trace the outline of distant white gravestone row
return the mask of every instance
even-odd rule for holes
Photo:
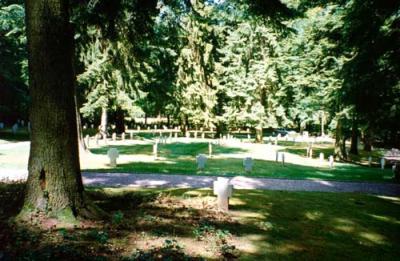
[[[229,198],[232,197],[233,189],[233,185],[230,184],[230,180],[227,178],[218,177],[216,182],[215,180],[213,183],[213,194],[218,196],[217,197],[217,206],[220,211],[228,211],[229,209]]]
[[[117,159],[119,156],[119,151],[115,148],[110,148],[107,153],[108,156],[110,160],[110,166],[112,167],[116,167],[117,165]]]

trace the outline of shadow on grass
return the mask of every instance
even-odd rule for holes
[[[364,260],[396,260],[400,254],[398,232],[400,228],[400,199],[347,193],[340,194],[330,193],[291,192],[249,190],[235,190],[233,197],[230,201],[230,212],[226,214],[215,211],[215,198],[210,190],[169,189],[167,190],[153,189],[140,190],[103,188],[91,188],[87,190],[89,197],[112,216],[111,220],[105,220],[89,228],[77,228],[72,230],[58,229],[46,231],[30,230],[9,225],[6,220],[17,213],[20,205],[6,201],[13,197],[21,203],[23,194],[23,184],[0,186],[3,203],[0,207],[2,211],[0,222],[0,253],[11,260],[17,259],[30,260],[119,260],[123,256],[127,260],[149,260],[137,258],[138,253],[127,257],[126,254],[138,247],[138,242],[176,239],[176,245],[184,239],[188,247],[203,245],[215,252],[213,257],[223,259],[219,255],[223,246],[235,246],[240,250],[240,260],[323,260],[327,259]],[[192,260],[178,247],[174,248],[171,243],[163,247],[146,249],[139,253],[143,257],[154,255],[174,256],[173,260]]]

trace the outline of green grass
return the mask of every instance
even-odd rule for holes
[[[153,151],[152,144],[122,145],[111,145],[118,149],[121,155],[128,156],[128,160],[119,163],[116,168],[111,168],[104,164],[108,161],[104,157],[100,159],[94,158],[92,164],[87,168],[82,170],[89,172],[159,173],[170,174],[197,175],[207,175],[230,176],[243,175],[253,177],[281,178],[292,179],[317,179],[351,181],[363,181],[386,182],[391,181],[393,175],[389,165],[387,169],[382,170],[377,167],[369,167],[356,164],[342,163],[335,164],[335,168],[319,167],[286,163],[284,167],[275,161],[255,160],[252,173],[245,173],[242,162],[242,158],[252,153],[251,151],[238,147],[230,147],[213,145],[213,157],[208,159],[205,170],[203,171],[198,171],[195,156],[201,153],[208,155],[208,143],[199,143],[178,143],[159,145],[159,159],[155,161],[137,161],[137,155],[144,155],[151,156]],[[0,168],[17,168],[26,169],[29,150],[29,146],[16,145],[2,149],[0,146]],[[284,150],[288,153],[293,153],[304,157],[306,144],[294,144],[290,142],[280,142],[280,145],[285,145]],[[314,156],[321,151],[326,151],[325,155],[329,155],[328,151],[332,149],[329,144],[314,144]],[[90,149],[94,156],[101,155],[106,155],[110,145],[97,148]],[[382,151],[377,149],[374,153],[377,159]],[[359,158],[366,157],[365,152]],[[85,159],[82,165],[85,166]]]
[[[9,142],[30,141],[30,135],[27,129],[28,128],[19,128],[19,130],[15,133],[16,134],[12,133],[11,129],[7,128],[8,129],[1,129],[0,132],[0,143],[1,145],[1,140],[5,140]]]
[[[189,144],[178,143],[172,144],[161,145],[159,156],[167,159],[150,162],[135,162],[120,164],[115,168],[111,169],[91,169],[86,171],[107,172],[124,172],[147,173],[181,174],[218,175],[232,176],[239,175],[243,175],[257,177],[299,179],[321,179],[332,180],[355,181],[387,181],[392,179],[392,172],[388,169],[383,171],[376,168],[372,168],[350,164],[339,164],[333,169],[290,164],[288,163],[283,166],[279,163],[273,161],[255,160],[252,173],[245,173],[243,167],[242,159],[234,158],[214,158],[208,159],[205,171],[199,171],[196,169],[195,156],[201,153],[208,154],[208,143],[195,143]],[[152,155],[152,145],[119,146],[112,146],[117,148],[121,154],[128,154],[133,156],[137,154]],[[238,148],[233,148],[213,145],[213,154],[217,157],[222,154],[237,153],[245,153],[248,151]],[[104,147],[97,149],[90,150],[96,154],[106,154],[109,147]]]
[[[222,214],[215,211],[215,198],[209,189],[140,189],[118,188],[88,188],[87,196],[110,215],[110,219],[91,223],[73,230],[51,230],[35,233],[10,225],[9,218],[17,213],[23,196],[21,185],[0,185],[0,244],[11,257],[24,257],[27,260],[40,260],[46,256],[75,260],[85,257],[98,260],[120,260],[120,256],[129,256],[139,248],[146,254],[167,240],[174,240],[188,256],[202,256],[210,260],[221,260],[221,247],[226,246],[233,246],[238,250],[239,260],[397,260],[400,255],[400,198],[344,193],[288,192],[252,190],[235,190],[230,202],[230,210],[228,214]],[[29,256],[37,259],[27,259]]]

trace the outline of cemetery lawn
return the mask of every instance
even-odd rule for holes
[[[61,260],[121,260],[147,260],[151,257],[162,256],[171,260],[196,260],[200,256],[207,260],[232,260],[236,258],[242,260],[396,260],[400,255],[400,206],[400,198],[344,193],[288,192],[252,190],[236,190],[230,202],[231,211],[227,214],[215,212],[215,198],[209,189],[137,189],[115,188],[87,188],[87,195],[111,216],[104,220],[83,222],[76,230],[51,228],[40,231],[27,231],[26,228],[16,227],[9,223],[9,218],[16,214],[21,203],[23,194],[23,184],[0,184],[0,252],[9,256],[13,259]]]
[[[372,168],[355,164],[343,163],[339,163],[335,164],[335,168],[331,169],[327,166],[315,166],[287,163],[283,166],[273,160],[267,160],[255,159],[254,164],[253,171],[249,173],[245,173],[243,166],[243,158],[252,155],[249,151],[238,147],[213,146],[213,157],[208,159],[204,170],[200,171],[197,168],[195,156],[201,153],[208,155],[208,143],[173,143],[159,146],[159,158],[155,161],[152,156],[153,149],[151,144],[106,146],[90,150],[94,155],[106,155],[109,147],[114,147],[118,149],[121,155],[126,155],[125,159],[114,168],[104,165],[100,168],[95,164],[90,164],[84,171],[93,172],[114,172],[137,173],[154,173],[171,174],[194,175],[203,175],[232,176],[243,175],[253,177],[280,178],[291,179],[315,179],[349,181],[369,181],[380,182],[391,181],[393,175],[390,169],[382,170],[376,167]],[[282,150],[291,153],[291,147]],[[324,148],[326,151],[330,148]]]

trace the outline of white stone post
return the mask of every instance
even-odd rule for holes
[[[329,158],[329,164],[330,168],[333,168],[334,163],[334,159],[333,155],[330,155]]]
[[[107,153],[108,156],[110,160],[110,166],[112,167],[116,167],[117,165],[117,158],[119,157],[119,153],[117,149],[115,148],[110,148]]]
[[[216,182],[215,180],[213,183],[213,194],[218,196],[217,197],[217,204],[218,210],[223,211],[228,211],[229,209],[229,198],[232,197],[233,191],[233,185],[231,185],[229,180],[228,178],[224,178],[218,177]]]
[[[384,170],[385,166],[385,159],[383,158],[382,157],[380,163],[381,165],[381,169]]]
[[[320,155],[319,159],[320,157],[320,160],[321,164],[324,160],[324,152],[323,154],[321,151]]]

